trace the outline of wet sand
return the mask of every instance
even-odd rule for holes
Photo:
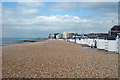
[[[91,49],[87,47],[83,47],[80,45],[68,42],[62,41],[46,41],[44,42],[39,42],[24,44],[17,44],[13,45],[3,46],[2,53],[2,74],[3,78],[117,78],[118,76],[118,54],[105,54],[104,55],[105,51],[101,51],[96,49]]]

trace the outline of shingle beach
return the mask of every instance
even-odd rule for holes
[[[104,55],[105,51],[94,49],[92,49],[88,47],[82,47],[82,46],[77,44],[64,41],[56,40],[50,41],[48,40],[44,42],[27,43],[23,44],[17,44],[5,46],[2,47],[2,74],[3,78],[117,78],[118,76],[118,54],[105,54]]]

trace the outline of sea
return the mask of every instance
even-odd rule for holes
[[[35,39],[39,39],[37,38],[3,38],[1,39],[0,40],[0,46],[4,46],[8,45],[15,44],[28,43],[32,43],[30,42],[22,42],[22,40],[26,40]],[[42,39],[46,39],[44,38],[39,38]]]

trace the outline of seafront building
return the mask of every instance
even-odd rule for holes
[[[63,39],[63,34],[59,33],[55,33],[53,34],[49,34],[48,38],[51,39]]]
[[[62,32],[64,33],[59,33],[49,34],[49,37],[47,38],[52,39],[54,38],[55,39],[66,39],[73,38],[74,34],[75,33],[66,32]]]
[[[62,34],[60,33],[49,34],[49,37],[47,38],[54,39],[66,39],[79,38],[85,38],[85,37],[90,38],[94,38],[98,39],[96,38],[103,39],[115,39],[116,38],[118,33],[120,33],[120,26],[118,25],[116,25],[112,27],[108,32],[109,33],[94,33],[86,34],[82,34],[67,32],[63,32]]]
[[[73,38],[74,34],[74,33],[69,32],[67,36],[68,36],[68,40],[69,39]]]
[[[69,37],[68,34],[69,36],[68,32],[63,32],[63,38],[66,39]]]
[[[112,27],[108,32],[109,33],[94,33],[86,34],[82,34],[67,32],[63,32],[63,34],[59,33],[51,34],[49,34],[49,39],[58,39],[58,40],[60,39],[75,43],[83,45],[90,46],[92,48],[103,49],[101,50],[116,52],[116,53],[120,53],[120,25],[116,25]]]
[[[63,38],[63,34],[60,34],[60,33],[56,35],[56,39],[62,39]]]
[[[112,36],[116,37],[119,32],[120,34],[120,26],[118,25],[116,25],[112,27],[109,31],[109,35]]]

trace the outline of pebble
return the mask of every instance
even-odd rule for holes
[[[44,49],[44,47],[41,48],[40,46],[36,48],[34,48],[33,52],[31,51],[29,51],[29,55],[25,56],[27,57],[20,58],[22,57],[17,57],[17,58],[12,55],[14,54],[7,54],[5,52],[5,55],[3,54],[5,58],[3,58],[3,77],[13,77],[11,78],[17,77],[21,77],[23,76],[29,78],[27,77],[38,78],[56,78],[54,77],[61,78],[68,78],[66,77],[73,78],[84,78],[86,77],[95,78],[93,77],[97,78],[112,77],[116,77],[118,76],[117,71],[118,67],[117,58],[115,55],[106,55],[102,53],[99,53],[98,55],[98,51],[92,52],[94,51],[91,51],[87,52],[87,50],[82,52],[82,50],[74,48],[69,47],[66,43],[62,44],[64,43],[60,43],[60,45],[63,44],[62,45],[66,44],[66,47],[62,46],[62,47],[70,49],[66,51],[67,50],[57,53],[55,50],[56,49],[51,48],[54,44],[47,46],[47,45],[45,46],[49,49],[50,47],[52,53],[47,52],[46,51],[48,50],[45,50],[42,52],[37,53],[36,49],[37,50],[41,50]],[[16,56],[20,55],[21,52],[17,53],[13,53],[17,55]],[[27,54],[28,53],[22,53],[21,55],[23,56]],[[75,45],[76,47],[81,46],[79,45]],[[52,50],[54,50],[55,51],[53,53]],[[47,53],[43,54],[45,52]],[[10,55],[12,56],[10,57],[9,55]],[[56,48],[55,46],[54,48]],[[59,43],[58,44],[59,46]],[[31,47],[32,49],[32,46]],[[28,50],[28,47],[27,48]],[[68,51],[70,52],[67,52]]]

